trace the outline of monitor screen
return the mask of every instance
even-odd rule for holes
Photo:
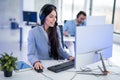
[[[29,22],[37,22],[37,12],[27,11],[23,11],[23,21],[27,21],[27,24],[29,24]]]
[[[76,38],[75,36],[76,41],[75,45],[76,47],[75,54],[76,52],[75,57],[75,67],[78,69],[79,68],[95,62],[100,60],[99,55],[94,52],[98,51],[102,51],[102,54],[105,59],[106,57],[106,59],[111,57],[112,55],[112,51],[113,35],[113,25],[111,24],[107,24],[103,25],[95,25],[91,26],[79,27],[76,28]]]
[[[106,20],[105,17],[106,16],[87,16],[86,21],[86,25],[101,25],[106,24],[106,21],[104,20]]]

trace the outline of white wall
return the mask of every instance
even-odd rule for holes
[[[35,0],[23,0],[23,10],[30,11],[34,11],[35,3],[34,5]]]
[[[19,5],[20,0],[11,0],[13,1],[9,0],[0,0],[0,28],[8,27],[6,28],[10,27],[10,23],[9,18],[16,18],[16,21],[19,22],[20,20],[20,15],[19,17],[20,9],[20,3]]]
[[[57,1],[59,0],[11,0],[13,1],[9,0],[0,0],[0,28],[7,28],[5,27],[10,28],[10,23],[9,18],[16,18],[16,20],[19,24],[22,23],[22,19],[23,21],[22,16],[22,12],[23,10],[32,11],[37,11],[39,13],[40,10],[43,5],[49,3],[49,4],[53,4],[57,5]],[[39,18],[38,19],[39,21]]]

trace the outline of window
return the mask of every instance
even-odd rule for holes
[[[114,24],[114,32],[119,33],[120,33],[120,0],[116,0],[116,7],[115,11]]]
[[[62,23],[64,20],[68,20],[75,19],[78,12],[82,10],[85,11],[84,8],[84,0],[68,0],[70,1],[66,0],[62,0]]]
[[[93,0],[92,12],[92,16],[106,16],[106,22],[107,24],[111,24],[112,20],[112,17],[113,5],[114,0]]]
[[[68,0],[70,1],[66,0],[61,1],[63,2],[62,7],[62,21],[67,20],[73,19],[72,18],[72,0]]]

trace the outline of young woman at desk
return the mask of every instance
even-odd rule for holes
[[[72,60],[75,58],[69,55],[63,50],[60,39],[60,33],[57,27],[57,16],[56,7],[54,5],[50,4],[47,4],[43,6],[40,12],[39,16],[41,23],[41,25],[34,28],[29,31],[28,40],[28,55],[27,53],[28,59],[32,65],[33,65],[34,69],[43,69],[43,65],[41,64],[40,60],[50,60],[54,59],[57,60],[61,58],[59,57],[65,58],[71,60]]]

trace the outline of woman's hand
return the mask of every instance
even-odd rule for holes
[[[34,68],[35,69],[43,69],[43,65],[38,61],[36,63],[35,61]]]
[[[74,57],[70,56],[69,59],[70,60],[74,60]]]

